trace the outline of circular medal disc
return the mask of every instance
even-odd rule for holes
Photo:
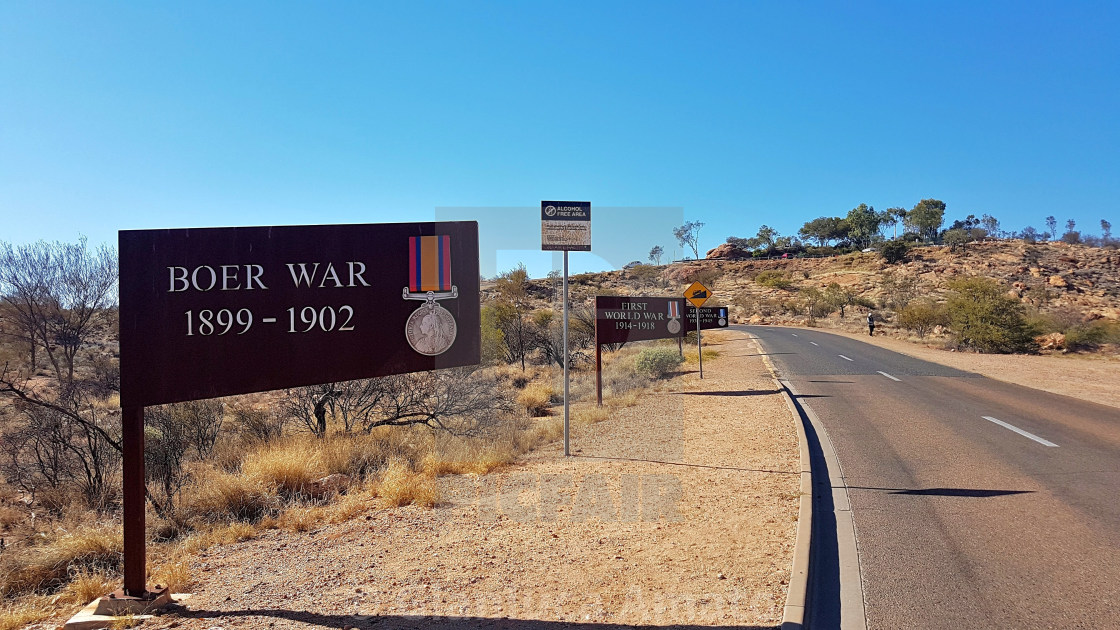
[[[670,333],[675,334],[680,331],[681,327],[679,320],[675,319],[670,319],[667,324],[667,328]]]
[[[407,320],[405,330],[407,342],[416,352],[428,356],[433,356],[441,354],[448,350],[455,341],[457,333],[457,325],[451,313],[438,304],[433,303],[430,306],[426,304],[417,309]]]
[[[719,326],[723,327],[727,325],[726,319],[721,317],[718,321]]]

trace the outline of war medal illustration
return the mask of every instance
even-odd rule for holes
[[[669,320],[666,327],[671,334],[677,334],[681,328],[680,320],[679,303],[671,300],[668,304],[668,312]]]
[[[446,352],[455,341],[457,332],[456,322],[451,312],[439,305],[437,300],[458,298],[458,288],[451,283],[450,235],[412,237],[409,238],[410,274],[409,286],[403,288],[402,297],[406,300],[419,300],[425,302],[407,320],[405,328],[406,340],[415,351],[426,356],[435,356]]]

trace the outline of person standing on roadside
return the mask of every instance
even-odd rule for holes
[[[869,328],[869,336],[873,336],[875,327],[874,312],[869,312],[867,317],[867,321]]]

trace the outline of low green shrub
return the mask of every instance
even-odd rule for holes
[[[635,366],[638,371],[646,373],[655,378],[660,378],[675,371],[677,367],[683,363],[683,359],[677,350],[666,348],[649,348],[641,350],[635,361]]]
[[[1018,300],[1008,296],[1006,287],[997,281],[980,277],[958,279],[950,283],[949,287],[953,292],[946,303],[950,327],[960,344],[986,353],[1005,353],[1034,351],[1037,347],[1033,338],[1038,331],[1027,322],[1022,304]]]
[[[926,299],[919,299],[909,303],[898,312],[898,323],[900,327],[917,334],[919,338],[923,338],[938,325],[946,326],[949,322],[948,314],[945,306]]]
[[[792,280],[786,277],[783,272],[775,270],[766,270],[759,273],[755,278],[755,282],[761,286],[780,289],[789,289],[793,284]]]

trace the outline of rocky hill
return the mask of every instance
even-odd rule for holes
[[[946,246],[924,246],[911,249],[903,262],[889,265],[878,253],[857,253],[833,257],[760,260],[731,260],[719,258],[721,251],[715,248],[710,259],[678,263],[660,267],[640,266],[634,269],[572,276],[572,296],[577,300],[604,293],[662,295],[676,294],[693,279],[701,279],[713,289],[715,302],[729,305],[734,321],[763,323],[799,320],[799,289],[813,287],[824,290],[833,282],[889,314],[893,305],[917,297],[943,298],[949,292],[948,283],[958,277],[981,276],[1004,282],[1010,294],[1040,312],[1061,312],[1088,320],[1099,319],[1120,320],[1120,251],[1114,248],[1098,248],[1054,242],[1028,244],[1018,241],[989,241],[972,243],[953,249]],[[547,300],[553,293],[553,282],[541,279],[534,282],[534,295]]]

